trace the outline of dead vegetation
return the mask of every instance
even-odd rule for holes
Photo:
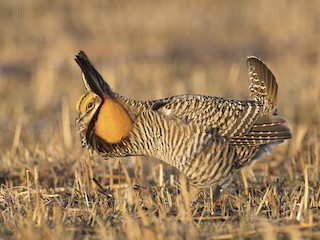
[[[14,0],[0,2],[0,51],[0,94],[2,102],[0,108],[0,238],[25,239],[73,239],[77,238],[108,239],[193,239],[197,238],[220,239],[246,238],[283,239],[320,238],[319,131],[320,103],[319,18],[320,3],[298,1],[286,2],[270,1],[266,2],[244,1],[235,2],[203,1],[199,2],[185,1],[59,1],[50,2],[33,0],[21,1]],[[243,170],[236,178],[237,194],[231,195],[225,194],[216,205],[207,191],[195,202],[191,202],[187,181],[173,169],[156,160],[145,158],[112,159],[105,161],[97,156],[91,156],[92,174],[88,165],[89,154],[81,147],[74,121],[76,114],[74,107],[77,99],[84,90],[79,69],[72,59],[79,49],[84,49],[114,89],[127,96],[139,99],[149,99],[184,93],[195,93],[245,99],[248,95],[245,56],[254,54],[267,63],[276,76],[279,84],[279,108],[292,127],[293,139],[275,149],[273,156],[266,156],[251,167]]]

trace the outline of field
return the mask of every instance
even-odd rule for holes
[[[0,239],[235,239],[320,239],[320,233],[320,103],[320,3],[316,1],[209,1],[168,0],[152,1],[69,1],[13,0],[0,2],[0,226]],[[237,191],[235,195],[223,194],[219,202],[213,202],[206,192],[197,202],[191,202],[187,181],[176,170],[156,159],[137,157],[105,160],[82,149],[75,122],[76,114],[75,105],[81,94],[85,92],[79,68],[73,60],[78,50],[84,50],[115,91],[133,99],[150,99],[185,93],[193,93],[241,99],[248,99],[248,81],[245,58],[254,55],[263,60],[275,74],[279,87],[278,104],[281,115],[285,116],[292,130],[293,138],[274,149],[272,156],[265,156],[237,174],[235,181]]]

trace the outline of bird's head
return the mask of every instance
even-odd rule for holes
[[[87,90],[87,93],[83,94],[78,101],[76,108],[79,115],[75,122],[80,125],[79,130],[80,137],[81,137],[83,146],[88,145],[94,147],[96,140],[96,135],[111,145],[121,142],[128,134],[132,127],[132,121],[127,111],[117,100],[115,95],[99,73],[94,67],[84,52],[80,51],[75,60],[82,70],[82,75],[85,86]]]

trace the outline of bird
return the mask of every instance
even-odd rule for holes
[[[273,146],[279,144],[292,137],[290,129],[286,124],[285,118],[279,115],[277,104],[278,85],[272,72],[258,57],[250,56],[246,59],[248,70],[250,95],[248,100],[240,100],[195,94],[187,94],[172,96],[156,100],[139,101],[125,97],[114,91],[110,87],[93,65],[83,50],[76,55],[75,60],[81,69],[83,81],[87,91],[79,99],[76,105],[78,116],[76,120],[79,130],[82,146],[87,148],[107,159],[116,157],[139,156],[150,156],[161,160],[177,169],[188,179],[190,184],[197,189],[211,188],[216,189],[228,189],[233,181],[233,173],[242,168],[249,165],[255,160],[260,158],[263,153],[271,154]]]

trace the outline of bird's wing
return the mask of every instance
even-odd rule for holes
[[[233,136],[230,142],[234,145],[246,145],[250,146],[267,144],[268,143],[277,142],[279,143],[286,139],[290,139],[291,135],[290,128],[285,125],[286,120],[282,117],[274,115],[267,116],[263,115],[258,118],[247,134],[240,136]]]
[[[222,136],[230,139],[231,144],[236,145],[260,145],[272,142],[278,142],[291,137],[290,129],[285,125],[285,119],[279,116],[273,115],[263,115],[263,106],[255,101],[238,101],[198,95],[182,95],[160,100],[154,102],[151,108],[154,111],[169,118],[174,118],[182,124],[192,124],[198,127],[204,128],[208,131],[214,131],[218,136]]]
[[[181,124],[192,124],[199,127],[205,127],[209,129],[217,129],[218,135],[227,137],[240,136],[247,134],[259,117],[262,106],[253,101],[239,101],[199,95],[180,95],[156,101],[152,106],[151,109],[169,118],[174,118],[181,122]]]

